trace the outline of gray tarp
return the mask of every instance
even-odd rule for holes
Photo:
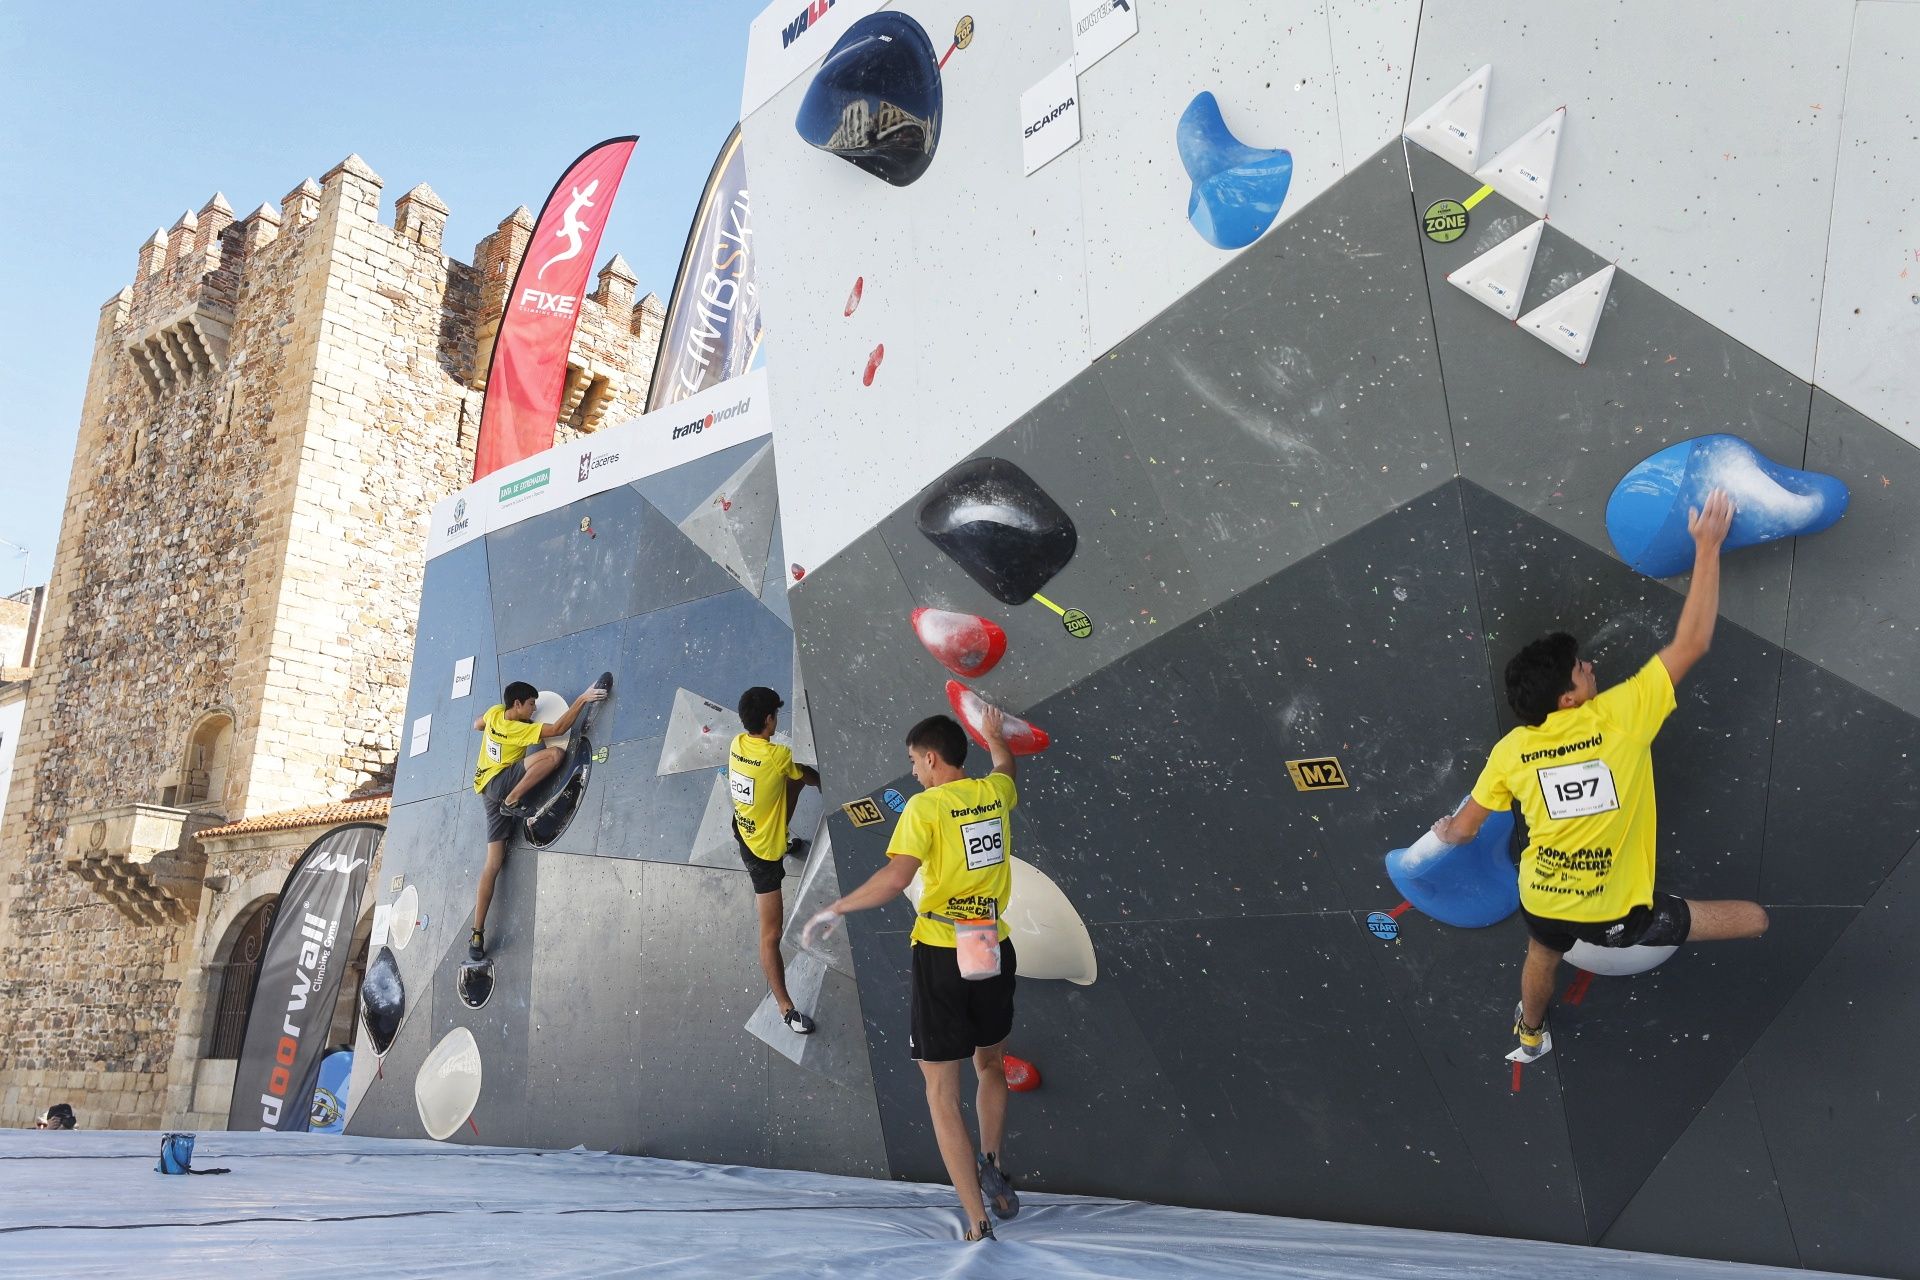
[[[195,1168],[229,1167],[227,1176],[165,1176],[156,1172],[157,1133],[0,1131],[0,1272],[23,1276],[192,1275],[533,1276],[671,1275],[675,1276],[994,1277],[1483,1277],[1804,1277],[1811,1274],[1557,1245],[1033,1194],[994,1244],[966,1245],[949,1188],[572,1151],[557,1153],[368,1138],[274,1133],[201,1134],[193,1158]]]

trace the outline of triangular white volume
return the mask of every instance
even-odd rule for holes
[[[1447,281],[1511,320],[1517,316],[1544,229],[1544,221],[1537,221],[1526,229],[1488,250],[1448,275]]]
[[[763,585],[777,500],[772,445],[763,446],[701,505],[678,525],[684,534],[709,554],[721,568],[757,597]]]
[[[1481,161],[1481,142],[1492,64],[1486,64],[1474,72],[1449,93],[1408,124],[1402,135],[1471,175]]]
[[[694,865],[738,868],[740,864],[735,848],[733,829],[734,810],[726,775],[718,774],[715,779],[687,860]]]
[[[738,726],[737,716],[718,704],[680,687],[675,693],[657,772],[661,776],[707,768],[726,767],[729,747]]]
[[[1475,172],[1475,176],[1537,217],[1545,217],[1567,108],[1561,107]]]
[[[1586,364],[1594,334],[1604,306],[1616,268],[1610,265],[1537,307],[1520,319],[1519,324],[1582,365]]]

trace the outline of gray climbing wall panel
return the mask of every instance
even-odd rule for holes
[[[1602,140],[1593,121],[1645,119],[1644,102],[1569,114],[1564,175],[1520,307],[1528,310],[1619,261],[1583,366],[1447,283],[1447,273],[1532,223],[1498,193],[1475,203],[1467,233],[1450,244],[1422,236],[1419,210],[1479,183],[1420,149],[1310,131],[1293,138],[1299,197],[1274,229],[1153,316],[1154,290],[1122,286],[1124,240],[1088,242],[1067,285],[1032,266],[1135,214],[1119,199],[1075,203],[1079,191],[1142,190],[1156,200],[1173,154],[1096,93],[1130,58],[1192,60],[1193,30],[1151,30],[1086,73],[1083,146],[1033,176],[1029,200],[984,182],[983,218],[1031,208],[1014,257],[982,257],[965,211],[910,203],[998,162],[964,113],[971,63],[956,62],[952,133],[921,194],[835,225],[856,229],[866,302],[842,301],[853,274],[819,262],[770,262],[769,285],[809,282],[790,320],[793,404],[834,385],[834,411],[782,422],[779,474],[816,481],[771,504],[773,457],[757,441],[489,535],[483,552],[434,563],[423,608],[415,700],[441,726],[440,668],[470,632],[481,667],[571,691],[610,667],[620,682],[595,739],[607,748],[580,820],[539,858],[518,855],[502,885],[501,986],[487,1010],[468,1013],[450,994],[477,856],[463,749],[404,765],[389,857],[418,883],[435,921],[401,957],[418,1006],[353,1119],[359,1131],[413,1133],[408,1066],[453,1025],[478,1035],[491,1072],[475,1122],[484,1141],[579,1142],[689,1157],[940,1178],[922,1084],[906,1048],[909,908],[903,901],[857,916],[819,953],[798,949],[797,921],[883,864],[897,793],[912,793],[900,738],[914,720],[945,709],[948,673],[910,625],[918,606],[978,614],[1005,628],[1006,654],[969,685],[1052,734],[1051,747],[1023,760],[1012,850],[1052,882],[1093,941],[1091,985],[1023,977],[1011,1051],[1037,1064],[1044,1084],[1011,1100],[1007,1162],[1024,1186],[1201,1205],[1920,1276],[1905,1131],[1920,892],[1919,450],[1888,428],[1887,387],[1871,366],[1843,370],[1854,407],[1807,383],[1815,329],[1858,336],[1838,297],[1801,297],[1815,254],[1805,238],[1766,236],[1785,253],[1774,315],[1745,314],[1774,279],[1728,273],[1764,253],[1715,233],[1650,222],[1673,182],[1631,193],[1616,219],[1594,160],[1634,139]],[[1622,680],[1672,633],[1685,580],[1654,581],[1629,570],[1605,531],[1608,496],[1627,469],[1659,448],[1705,432],[1740,434],[1772,459],[1840,476],[1853,508],[1833,531],[1729,555],[1713,651],[1655,746],[1662,886],[1693,897],[1758,897],[1772,914],[1765,940],[1688,948],[1649,974],[1603,979],[1562,970],[1552,1055],[1516,1070],[1503,1057],[1525,945],[1520,920],[1454,930],[1401,903],[1381,855],[1409,843],[1468,791],[1488,747],[1511,723],[1501,669],[1524,641],[1552,628]],[[821,1020],[803,1043],[783,1028],[754,959],[754,902],[727,833],[715,730],[682,691],[726,708],[745,684],[771,684],[820,762],[824,802],[809,800],[795,827],[818,834],[814,863],[789,867],[783,935],[795,994]],[[953,467],[972,458],[1018,466],[1073,523],[1077,542],[1034,601],[1007,607],[920,529],[919,514]],[[1059,377],[1026,362],[998,376],[1025,316],[957,316],[950,335],[974,335],[957,374],[931,313],[915,313],[916,258],[943,266],[929,297],[952,301],[967,262],[990,294],[1035,293],[1044,351],[1069,362]],[[1315,18],[1405,64],[1418,27],[1416,82],[1452,83],[1483,59],[1460,60],[1455,5]],[[871,193],[847,168],[805,169],[816,158],[770,145],[755,163],[772,243]],[[1545,83],[1564,59],[1502,66],[1488,141],[1503,146],[1565,96]],[[1790,145],[1796,165],[1853,136],[1891,109],[1898,60],[1873,67],[1866,125],[1824,118]],[[1818,14],[1787,27],[1808,37],[1824,98],[1865,54],[1829,58],[1834,30]],[[928,426],[957,405],[1023,401],[947,437]],[[1345,785],[1298,790],[1286,763],[1337,759]],[[1528,40],[1510,5],[1471,40],[1509,49]],[[1874,308],[1898,301],[1857,252],[1845,261]],[[1683,241],[1714,233],[1709,277],[1685,279]],[[1162,74],[1134,101],[1185,103],[1197,85]],[[1289,117],[1267,99],[1224,103],[1230,121]],[[1848,160],[1848,190],[1878,190],[1879,170]],[[1328,74],[1358,76],[1352,49],[1335,47]],[[841,806],[871,800],[882,821],[858,826]],[[789,547],[820,549],[823,562],[790,572]],[[1265,88],[1325,94],[1319,73]],[[1762,181],[1738,169],[1708,202]],[[1744,144],[1769,132],[1759,117],[1732,122]],[[1753,31],[1727,37],[1741,60],[1757,57]],[[1057,609],[1084,610],[1091,630],[1076,636]],[[1177,208],[1136,215],[1179,232]]]

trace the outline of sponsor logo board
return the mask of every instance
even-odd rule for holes
[[[1024,171],[1029,176],[1079,142],[1080,134],[1077,76],[1075,60],[1070,59],[1022,94],[1020,101]]]

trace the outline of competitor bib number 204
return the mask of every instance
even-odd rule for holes
[[[1556,821],[1592,816],[1617,810],[1619,806],[1614,779],[1608,766],[1602,759],[1538,770],[1538,777],[1549,816]]]
[[[752,776],[729,770],[729,785],[731,797],[735,804],[749,807],[753,806],[755,793],[755,780]]]
[[[961,825],[961,832],[968,870],[977,870],[1002,863],[1005,859],[1003,821],[997,817]]]

